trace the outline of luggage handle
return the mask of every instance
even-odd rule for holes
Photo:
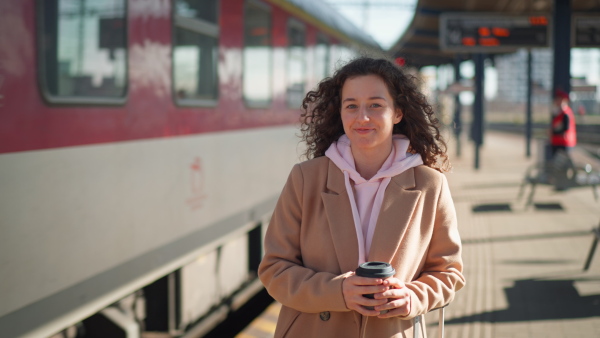
[[[437,310],[439,311],[438,328],[438,338],[444,338],[444,324],[445,308],[449,305],[445,305],[445,306],[438,308],[432,310],[432,311]],[[422,317],[424,315],[419,315],[414,318],[413,329],[413,338],[419,338],[423,335],[420,334],[421,329],[425,331],[423,324]]]

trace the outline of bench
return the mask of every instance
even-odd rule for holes
[[[527,185],[532,186],[527,201],[527,206],[532,204],[536,186],[539,184],[549,185],[553,186],[556,191],[564,191],[572,188],[581,187],[591,187],[595,200],[599,199],[598,187],[600,184],[600,173],[593,170],[591,164],[580,165],[576,165],[565,152],[559,152],[550,160],[535,164],[529,167],[526,171],[524,179],[519,189],[518,199],[521,198]]]

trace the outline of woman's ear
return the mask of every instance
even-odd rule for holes
[[[393,121],[394,123],[395,124],[399,123],[402,119],[403,118],[403,114],[401,109],[397,108],[395,111],[396,113]]]

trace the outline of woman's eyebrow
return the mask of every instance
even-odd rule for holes
[[[367,98],[370,100],[377,99],[385,100],[385,98],[384,97],[374,96],[372,97]],[[348,101],[356,101],[356,99],[354,98],[347,98],[343,100],[342,103]]]

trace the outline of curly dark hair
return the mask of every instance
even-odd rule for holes
[[[447,147],[440,133],[439,121],[435,116],[432,106],[428,103],[426,97],[418,90],[415,77],[407,74],[392,62],[385,59],[376,59],[368,57],[360,57],[351,61],[336,71],[333,77],[326,78],[320,82],[316,90],[308,92],[302,103],[301,126],[301,138],[306,143],[307,147],[304,155],[309,159],[323,156],[330,145],[345,133],[341,118],[341,91],[346,80],[357,76],[376,75],[380,77],[386,85],[391,96],[394,100],[394,106],[401,109],[403,116],[402,120],[393,126],[393,134],[403,134],[409,139],[411,152],[420,154],[425,165],[442,172],[450,170],[450,164],[446,153]]]

